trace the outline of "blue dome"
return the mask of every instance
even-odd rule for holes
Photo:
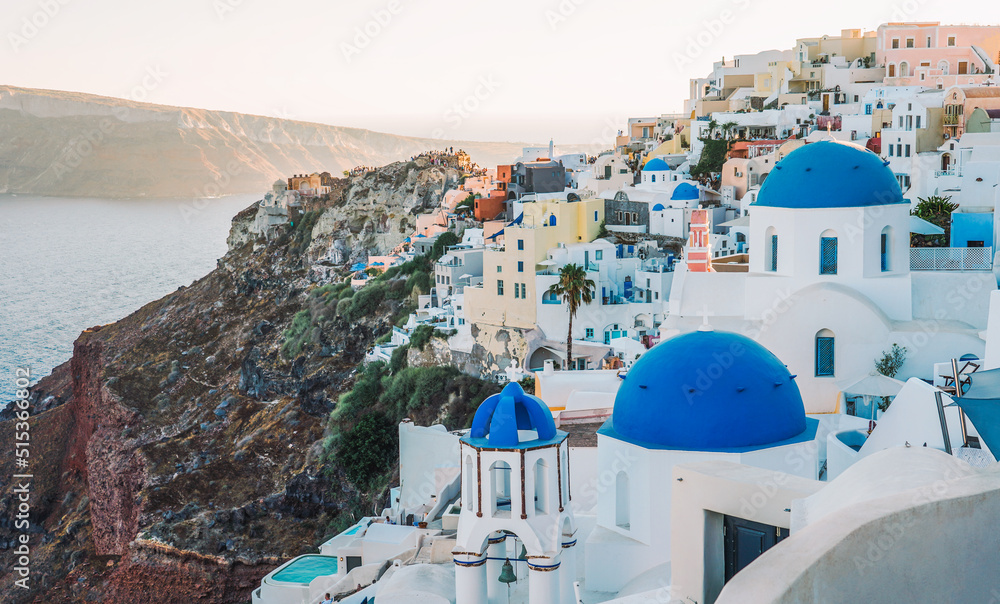
[[[485,439],[488,446],[500,448],[517,448],[528,442],[546,441],[555,438],[557,433],[552,415],[548,408],[539,398],[525,393],[519,384],[512,382],[506,385],[501,392],[488,397],[477,409],[468,439]],[[522,442],[518,430],[525,431],[536,431],[536,437]]]
[[[667,163],[663,159],[659,158],[653,158],[646,163],[643,168],[643,172],[660,171],[671,171],[671,169]]]
[[[665,209],[665,208],[662,204],[658,203],[653,206],[652,211],[661,211]]]
[[[642,356],[628,372],[618,391],[611,419],[601,428],[600,433],[648,448],[696,451],[720,451],[766,447],[804,434],[809,426],[799,390],[793,378],[780,360],[763,346],[744,336],[727,332],[697,331],[669,339],[655,346]]]
[[[681,183],[672,191],[671,200],[695,200],[699,199],[699,192],[696,186],[689,183]]]
[[[776,164],[765,180],[753,205],[757,206],[791,208],[839,208],[877,206],[904,202],[899,185],[893,173],[879,156],[860,146],[842,142],[822,141],[805,145],[793,151]]]

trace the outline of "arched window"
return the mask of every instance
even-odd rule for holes
[[[465,500],[465,509],[472,511],[473,509],[475,497],[475,485],[477,481],[472,457],[471,455],[466,457],[465,470],[465,491],[463,497]]]
[[[904,61],[899,64],[899,77],[909,77],[909,67],[908,62]]]
[[[891,260],[890,253],[892,241],[892,226],[885,226],[880,235],[880,266],[882,272],[887,272],[891,270]]]
[[[512,494],[511,485],[511,469],[510,465],[502,461],[498,461],[490,466],[490,482],[492,490],[492,495],[491,499],[492,503],[491,515],[494,517],[510,517],[512,500],[511,499]]]
[[[836,233],[830,229],[821,233],[820,244],[820,275],[833,275],[837,274],[838,262],[838,241]]]
[[[549,223],[549,226],[556,226],[557,222],[556,216],[553,214],[554,215],[550,215],[548,223]]]
[[[815,339],[815,373],[816,377],[831,377],[835,375],[835,340],[834,333],[826,328],[817,332]]]
[[[768,227],[765,233],[766,256],[765,261],[765,270],[773,272],[777,271],[778,263],[778,236],[774,227]]]
[[[548,467],[544,460],[538,459],[534,465],[534,489],[535,511],[538,514],[547,514],[549,510],[548,483]]]
[[[616,477],[616,505],[615,509],[616,519],[616,526],[626,529],[630,529],[630,501],[629,482],[628,475],[623,471],[619,471]]]

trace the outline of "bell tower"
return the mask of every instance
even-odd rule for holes
[[[572,604],[574,600],[575,560],[575,523],[570,506],[567,434],[556,429],[551,413],[541,400],[525,393],[516,382],[511,382],[499,393],[485,400],[475,414],[471,431],[461,441],[462,469],[462,503],[455,550],[457,604],[500,604],[506,601],[505,583],[509,585],[511,577],[528,575],[529,604]]]

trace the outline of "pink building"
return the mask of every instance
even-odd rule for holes
[[[886,68],[885,86],[922,86],[942,88],[958,85],[982,84],[996,72],[996,60],[1000,51],[1000,26],[964,25],[942,25],[938,22],[920,23],[890,23],[881,25],[877,31],[876,54],[876,64]]]

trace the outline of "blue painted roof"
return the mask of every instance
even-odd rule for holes
[[[629,371],[618,391],[612,416],[599,433],[648,448],[700,451],[753,450],[800,438],[808,428],[801,396],[793,377],[779,359],[764,347],[745,336],[727,332],[699,331],[671,338],[655,346],[642,356]]]
[[[697,187],[689,183],[680,183],[674,190],[671,196],[671,200],[695,200],[699,199],[699,193]]]
[[[471,432],[461,440],[477,446],[486,446],[498,448],[519,448],[527,444],[536,445],[543,441],[561,440],[560,436],[565,437],[565,433],[557,431],[550,410],[539,398],[525,393],[519,384],[512,382],[506,385],[501,392],[488,397],[477,410],[473,420]],[[535,437],[522,441],[518,431],[536,431]]]
[[[905,203],[895,175],[878,155],[862,147],[845,142],[821,141],[805,145],[793,151],[776,164],[765,180],[753,205],[759,206],[803,209],[861,207]]]
[[[653,206],[652,210],[655,211],[661,211],[665,209],[663,205],[663,204],[658,203]]]
[[[663,159],[659,158],[653,158],[646,163],[643,167],[643,172],[658,171],[671,171],[671,169],[667,163]]]

